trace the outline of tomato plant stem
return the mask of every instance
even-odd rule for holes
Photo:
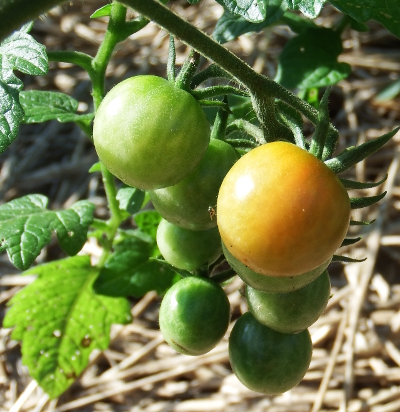
[[[272,106],[274,98],[281,99],[304,115],[315,125],[318,121],[318,111],[310,105],[283,87],[267,77],[256,72],[247,64],[234,54],[195,27],[178,16],[169,9],[155,0],[122,0],[123,4],[129,6],[153,21],[215,63],[223,69],[249,90],[252,95],[256,94],[253,102],[261,101],[267,107],[261,106],[256,111],[258,116],[263,112],[261,121],[267,141],[282,137],[282,127],[276,120]],[[338,133],[331,124],[330,133]]]

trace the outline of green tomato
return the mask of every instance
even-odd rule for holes
[[[222,253],[220,235],[217,227],[202,231],[194,231],[175,226],[162,218],[157,230],[157,244],[162,255],[167,262],[180,269],[189,270],[194,270],[204,265],[214,262]]]
[[[191,94],[176,87],[165,79],[156,76],[144,75],[129,78],[115,86],[106,96],[97,111],[94,123],[93,136],[94,144],[100,160],[115,176],[128,185],[147,190],[174,185],[194,170],[204,155],[209,143],[210,127],[202,108]]]
[[[322,265],[306,273],[300,275],[289,277],[273,276],[269,276],[257,273],[233,256],[222,242],[222,247],[224,255],[228,263],[236,272],[241,279],[248,285],[258,290],[273,293],[285,293],[294,291],[302,288],[316,279],[327,267],[332,259],[330,259]]]
[[[174,224],[181,227],[192,230],[205,230],[216,226],[215,208],[219,189],[224,177],[239,157],[238,152],[227,143],[216,139],[212,139],[207,150],[205,155],[195,170],[176,185],[161,189],[155,190],[150,192],[151,199],[155,208],[165,219]]]
[[[309,332],[305,330],[297,334],[284,334],[276,331],[258,322],[251,313],[247,312],[237,320],[232,330],[229,341],[229,355],[232,368],[237,377],[245,386],[254,391],[270,395],[280,394],[287,391],[297,385],[303,378],[310,364],[312,352],[312,344]]]
[[[161,331],[166,342],[177,351],[183,354],[196,356],[206,353],[216,346],[225,334],[229,324],[230,316],[230,305],[227,297],[221,286],[206,278],[194,277],[187,277],[174,284],[165,295],[161,303],[159,315],[159,322]]]
[[[309,284],[302,288],[296,291],[287,293],[268,293],[257,290],[249,286],[246,287],[246,297],[249,309],[255,318],[261,323],[281,333],[297,333],[311,326],[320,316],[324,311],[330,297],[330,281],[328,272],[324,271],[319,277]]]

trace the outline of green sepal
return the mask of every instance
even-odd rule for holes
[[[198,103],[203,107],[217,107],[222,109],[229,113],[231,113],[231,111],[228,105],[228,104],[218,100],[198,100]]]
[[[249,139],[245,139],[241,138],[236,139],[232,138],[232,139],[227,138],[229,139],[225,139],[225,142],[229,143],[231,146],[241,148],[245,147],[246,148],[255,148],[259,146],[257,143]]]
[[[228,124],[228,125],[226,130],[227,134],[238,130],[244,132],[253,138],[259,144],[265,144],[266,142],[261,129],[253,124],[243,119],[238,119]],[[247,140],[249,139],[244,139]]]
[[[222,85],[220,86],[213,86],[202,89],[196,90],[191,91],[191,93],[197,100],[201,100],[208,99],[214,97],[231,94],[248,97],[250,95],[247,91],[239,89],[237,87],[226,85]]]
[[[232,76],[215,64],[212,64],[205,69],[201,71],[192,78],[191,87],[191,88],[195,88],[205,81],[211,78],[223,78],[231,80]]]
[[[325,161],[325,163],[333,172],[337,174],[343,172],[374,153],[378,150],[394,136],[398,131],[400,127],[398,127],[392,131],[381,136],[373,140],[364,143],[360,145],[355,147],[351,147],[347,148],[336,157]]]
[[[332,262],[336,262],[351,263],[359,263],[364,261],[368,258],[360,259],[356,259],[345,256],[334,255],[332,259]]]
[[[310,148],[309,152],[315,156],[319,159],[323,158],[322,157],[324,147],[326,138],[329,128],[330,124],[329,117],[329,96],[331,88],[329,86],[325,92],[320,102],[318,110],[318,123],[316,124],[315,131],[312,137]]]
[[[155,261],[164,266],[167,268],[172,270],[178,274],[183,278],[191,276],[193,276],[193,274],[188,271],[181,269],[177,268],[171,264],[162,259],[156,258],[152,258],[148,260],[150,260]]]
[[[376,219],[374,219],[368,222],[369,221],[357,221],[351,220],[349,225],[352,226],[366,226],[374,223]]]
[[[386,181],[388,176],[386,175],[383,179],[378,182],[370,182],[366,183],[349,180],[341,178],[338,178],[346,189],[367,189],[376,187],[380,185]]]
[[[356,243],[362,239],[362,237],[359,237],[355,238],[345,238],[340,246],[341,247],[352,245]]]
[[[176,77],[175,82],[175,86],[179,88],[187,91],[191,91],[190,84],[191,86],[192,79],[195,73],[200,62],[200,55],[196,50],[191,50],[189,54],[185,60],[180,71]]]
[[[376,196],[365,197],[361,198],[350,198],[350,201],[351,209],[357,209],[361,208],[368,207],[378,202],[385,196],[387,192],[386,191],[381,194]]]

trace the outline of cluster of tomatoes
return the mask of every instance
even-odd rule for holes
[[[97,113],[94,125],[94,143],[100,159],[111,172],[126,184],[149,191],[153,205],[163,218],[157,230],[157,244],[164,259],[177,268],[194,275],[185,277],[171,287],[162,300],[159,317],[160,328],[166,341],[179,352],[190,355],[204,354],[216,346],[226,333],[230,320],[230,305],[223,288],[210,277],[200,275],[224,253],[226,260],[246,284],[246,294],[249,310],[236,321],[229,338],[229,354],[232,367],[239,380],[252,390],[269,394],[283,393],[296,385],[303,377],[310,363],[312,348],[308,327],[315,322],[325,308],[330,295],[330,282],[326,268],[346,235],[350,217],[350,202],[347,192],[333,172],[313,155],[289,142],[280,141],[259,146],[241,157],[233,147],[224,141],[210,138],[210,128],[202,108],[190,93],[161,78],[153,76],[138,76],[121,82],[106,96]]]

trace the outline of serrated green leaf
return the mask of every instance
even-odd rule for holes
[[[23,118],[24,123],[39,123],[51,120],[57,120],[62,123],[80,121],[85,119],[90,120],[94,117],[94,113],[84,114],[83,115],[75,114],[78,108],[79,102],[70,96],[60,92],[54,92],[34,90],[20,92],[20,102],[25,113],[24,120]]]
[[[31,21],[29,22],[28,22],[21,27],[19,31],[22,32],[28,33],[32,30],[34,23],[35,22]]]
[[[123,298],[114,298],[94,293],[92,286],[99,270],[90,265],[90,258],[86,256],[78,256],[35,267],[25,273],[38,275],[37,279],[14,296],[10,302],[11,307],[4,318],[4,327],[15,327],[11,337],[22,341],[22,361],[29,369],[30,374],[51,398],[58,397],[71,385],[87,366],[90,353],[95,349],[105,350],[109,344],[110,325],[114,323],[129,323],[131,319],[129,302]]]
[[[105,5],[95,11],[90,17],[91,19],[96,18],[109,16],[111,15],[112,3]]]
[[[311,28],[288,41],[284,47],[280,56],[277,74],[275,80],[284,86],[290,89],[304,89],[317,88],[332,85],[347,77],[350,74],[351,68],[348,64],[338,62],[337,59],[342,51],[342,44],[340,36],[336,31],[326,28]]]
[[[119,189],[116,197],[119,202],[120,209],[126,211],[130,215],[137,213],[141,209],[145,196],[145,192],[139,189],[127,186],[123,186],[123,187]]]
[[[302,12],[305,16],[312,19],[316,18],[319,14],[326,0],[287,0],[288,4],[288,7],[292,9],[293,10],[298,10]]]
[[[357,209],[361,208],[368,207],[380,201],[385,196],[387,192],[386,191],[381,194],[376,196],[365,197],[359,198],[350,198],[350,203],[351,209]]]
[[[343,172],[374,153],[382,147],[386,143],[399,131],[400,126],[392,131],[370,141],[364,143],[356,147],[349,147],[344,150],[334,158],[326,160],[325,163],[332,171],[337,174]]]
[[[383,1],[377,0],[350,1],[346,0],[330,0],[330,3],[344,13],[349,15],[357,21],[364,23],[370,20],[376,20],[396,36],[400,38],[400,0],[387,0]]]
[[[215,0],[220,4],[226,8],[231,14],[236,15],[243,17],[247,21],[255,23],[259,23],[265,20],[267,11],[268,0]]]
[[[346,179],[340,178],[339,179],[345,188],[350,189],[367,189],[376,187],[380,185],[386,181],[387,177],[387,174],[384,178],[377,182],[364,183],[350,180]]]
[[[43,75],[47,73],[49,68],[47,55],[45,47],[39,43],[29,34],[23,31],[17,31],[3,41],[0,46],[0,54],[6,57],[8,61],[12,64],[14,69],[18,70],[23,73],[33,75]]]
[[[153,210],[149,210],[136,214],[134,218],[134,221],[141,231],[150,235],[152,239],[156,240],[156,234],[158,226],[161,220],[161,216],[157,211]]]
[[[318,26],[311,20],[305,18],[299,15],[286,11],[281,18],[282,22],[283,23],[289,26],[292,31],[298,34],[305,32],[309,29],[312,28],[318,28]]]
[[[42,248],[51,241],[51,231],[55,231],[61,247],[67,254],[73,255],[79,252],[86,240],[88,228],[93,218],[94,205],[87,201],[80,201],[74,204],[70,209],[59,211],[51,211],[47,209],[48,199],[42,195],[29,195],[11,201],[0,206],[0,251],[7,251],[10,260],[19,270],[25,270],[30,267],[39,254]]]
[[[17,135],[24,113],[22,107],[19,102],[19,93],[23,86],[22,82],[14,75],[12,66],[5,57],[0,54],[0,153],[5,151],[8,146],[13,142]]]
[[[220,43],[224,43],[234,39],[245,33],[254,32],[258,32],[277,21],[283,14],[287,8],[286,0],[269,0],[267,6],[267,11],[265,20],[260,23],[251,23],[241,16],[233,14],[226,10],[217,23],[212,36]]]
[[[149,291],[154,290],[159,294],[164,294],[179,277],[173,270],[165,267],[154,260],[150,260],[151,254],[151,245],[135,237],[125,239],[115,247],[115,252],[107,261],[94,285],[95,291],[111,296],[133,296],[138,297],[142,296]]]

